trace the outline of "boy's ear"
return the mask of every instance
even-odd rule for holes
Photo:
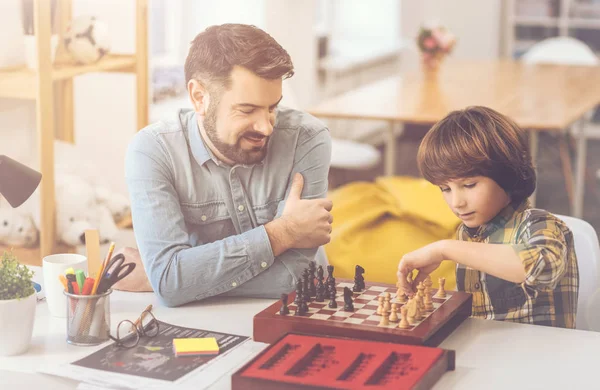
[[[207,90],[198,80],[192,79],[188,83],[188,90],[189,96],[195,111],[198,115],[203,116],[206,114],[208,107],[210,98]]]

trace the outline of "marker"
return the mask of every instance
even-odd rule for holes
[[[66,291],[70,290],[68,288],[68,283],[69,283],[67,279],[64,275],[59,275],[59,279],[61,283],[64,287],[64,290]]]
[[[95,280],[92,278],[89,277],[85,279],[81,295],[90,295],[92,291]]]
[[[80,291],[83,291],[83,288],[85,280],[86,279],[85,274],[83,270],[78,269],[75,271],[75,275],[78,286]]]

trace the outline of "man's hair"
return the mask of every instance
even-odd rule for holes
[[[244,67],[262,78],[269,79],[288,78],[294,75],[293,65],[289,54],[268,34],[255,26],[240,24],[224,24],[209,27],[204,31],[197,35],[192,42],[185,64],[185,73],[186,85],[192,79],[198,80],[206,88],[210,90],[230,87],[230,75],[234,66]]]
[[[453,111],[432,127],[423,139],[418,151],[417,159],[419,168],[423,176],[433,184],[440,185],[450,180],[478,176],[484,176],[492,179],[509,194],[512,202],[521,202],[534,192],[536,185],[536,175],[532,163],[525,132],[511,119],[487,107],[475,106],[461,110]]]

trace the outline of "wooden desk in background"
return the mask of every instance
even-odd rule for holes
[[[487,61],[448,61],[443,64],[437,73],[428,74],[419,69],[402,71],[400,75],[373,83],[325,101],[308,111],[317,117],[337,119],[379,120],[390,123],[386,145],[385,175],[394,174],[395,156],[395,136],[393,130],[395,124],[413,124],[432,125],[451,111],[474,105],[487,106],[511,117],[522,127],[530,131],[530,142],[532,157],[536,162],[538,131],[563,132],[579,121],[579,135],[577,143],[577,163],[574,181],[574,194],[572,214],[581,218],[583,204],[586,142],[585,135],[585,114],[600,103],[600,67],[560,65],[533,65],[509,60]],[[570,173],[570,161],[563,159]]]

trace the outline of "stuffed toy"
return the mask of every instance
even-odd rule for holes
[[[75,175],[57,173],[55,177],[56,227],[56,235],[59,241],[71,246],[81,245],[85,243],[85,229],[98,229],[101,243],[108,243],[114,239],[118,231],[112,211],[104,204],[97,201],[95,188],[85,180]],[[41,225],[39,209],[39,188],[19,209],[32,215],[35,226],[38,231]]]
[[[9,206],[2,205],[0,208],[0,243],[12,247],[30,247],[36,245],[38,238],[38,231],[30,215],[25,213],[20,210],[14,209]]]
[[[98,229],[101,243],[106,243],[114,239],[118,231],[111,212],[107,206],[97,201],[95,188],[79,176],[65,174],[56,176],[56,226],[58,239],[68,245],[80,245],[85,243],[85,229]]]

